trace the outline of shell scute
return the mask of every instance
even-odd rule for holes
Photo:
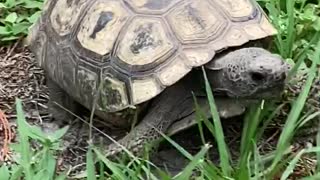
[[[172,85],[181,79],[194,68],[205,64],[211,61],[217,53],[230,47],[240,46],[249,41],[263,38],[276,34],[276,31],[258,5],[250,0],[203,0],[199,1],[189,0],[56,0],[46,4],[46,11],[30,33],[31,47],[39,63],[43,67],[48,70],[48,75],[57,82],[69,93],[77,93],[80,103],[89,108],[95,103],[100,111],[113,112],[137,105],[149,100],[161,93],[165,88]],[[97,96],[97,102],[93,102]]]
[[[130,104],[129,99],[127,92],[127,87],[125,82],[116,76],[120,73],[118,72],[111,68],[112,67],[108,67],[102,71],[102,78],[101,83],[99,87],[99,97],[97,101],[98,101],[98,109],[101,111],[105,111],[114,112],[125,108]]]
[[[168,21],[175,32],[181,41],[181,42],[185,44],[192,43],[206,43],[211,40],[221,36],[222,32],[223,31],[228,28],[229,20],[220,14],[219,10],[218,10],[207,1],[186,1],[184,4],[178,5],[171,11],[167,17]]]
[[[55,5],[51,13],[50,18],[51,25],[52,27],[56,32],[59,36],[64,36],[70,33],[75,26],[81,14],[82,9],[83,9],[88,2],[89,1],[83,0],[58,0]]]
[[[154,18],[144,18],[140,17],[134,19],[128,27],[125,32],[122,38],[119,39],[119,43],[115,54],[119,57],[119,61],[124,64],[129,67],[135,67],[139,70],[149,70],[167,60],[169,56],[173,54],[176,49],[176,46],[173,38],[170,36],[168,31],[165,26],[160,19]]]
[[[82,47],[95,53],[102,56],[111,53],[111,52],[121,30],[126,23],[128,19],[130,14],[126,8],[118,1],[112,0],[107,1],[98,1],[93,4],[86,14],[83,20],[80,25],[79,31],[77,33],[77,38]]]

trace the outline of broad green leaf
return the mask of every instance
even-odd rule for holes
[[[8,36],[0,39],[2,41],[10,41],[19,39],[19,36]]]
[[[8,28],[4,26],[0,26],[0,36],[3,35],[1,36],[6,35],[12,34],[11,33]]]
[[[34,23],[37,21],[41,14],[41,11],[38,11],[33,14],[28,18],[27,18],[29,22],[33,24]]]
[[[30,25],[29,23],[23,22],[25,23],[14,24],[12,27],[12,31],[13,35],[18,35],[22,33],[27,33],[28,31],[28,29]]]
[[[320,17],[317,17],[317,18],[313,24],[313,26],[312,24],[313,28],[317,31],[320,31]]]
[[[24,0],[6,0],[5,4],[9,10],[10,9],[16,7],[24,3]]]
[[[42,7],[43,3],[41,2],[28,0],[27,2],[26,0],[23,6],[24,7],[30,9],[42,9]]]
[[[7,8],[5,4],[4,3],[0,3],[0,11],[2,9],[6,9]]]
[[[28,125],[28,133],[29,131],[28,135],[30,138],[38,140],[42,142],[43,144],[47,139],[47,138],[44,132],[41,131],[40,127],[34,126],[32,126],[28,124],[27,127]]]
[[[22,106],[22,102],[20,99],[16,98],[16,102],[17,120],[18,132],[20,136],[20,140],[21,152],[19,153],[23,154],[22,158],[21,159],[21,164],[24,169],[24,172],[26,176],[26,179],[33,179],[31,178],[35,176],[34,175],[32,171],[30,166],[31,158],[32,152],[31,154],[29,139],[28,135],[29,133],[28,125],[25,118],[24,112]]]
[[[54,132],[50,134],[48,135],[50,136],[48,136],[51,142],[53,142],[57,141],[65,135],[69,128],[69,126],[64,126],[66,127],[61,128]]]
[[[22,23],[26,21],[24,20],[26,20],[31,16],[28,14],[19,14],[18,19],[17,17],[16,23]]]
[[[5,22],[15,23],[18,17],[17,13],[15,12],[10,13],[5,19]]]
[[[303,20],[307,20],[314,21],[316,17],[315,13],[316,15],[316,9],[315,5],[311,4],[307,4],[309,5],[305,6],[304,11],[301,15],[301,18],[305,19]]]

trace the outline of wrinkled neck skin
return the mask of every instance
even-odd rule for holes
[[[261,48],[250,47],[236,50],[220,56],[214,59],[205,66],[208,79],[215,95],[236,99],[252,99],[256,100],[263,99],[269,99],[276,98],[280,96],[284,88],[288,72],[290,69],[289,65],[283,61],[281,57]]]

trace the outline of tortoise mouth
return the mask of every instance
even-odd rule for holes
[[[233,93],[232,91],[214,91],[213,94],[217,97],[225,98],[229,99],[242,100],[240,101],[247,100],[260,100],[264,99],[267,100],[276,99],[280,97],[281,97],[283,91],[285,86],[283,85],[285,84],[278,84],[271,87],[262,88],[258,88],[257,90],[250,93],[242,94]]]
[[[285,88],[284,84],[279,84],[275,85],[275,86],[262,89],[258,89],[253,95],[253,98],[258,99],[275,99],[281,97],[282,92],[284,91],[284,86]]]

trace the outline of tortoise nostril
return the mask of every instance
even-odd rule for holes
[[[265,79],[266,78],[265,75],[259,72],[251,72],[250,75],[252,80],[255,81],[261,81]]]
[[[286,77],[286,73],[281,73],[281,74],[278,79],[282,81],[283,80],[285,80],[287,76]]]

